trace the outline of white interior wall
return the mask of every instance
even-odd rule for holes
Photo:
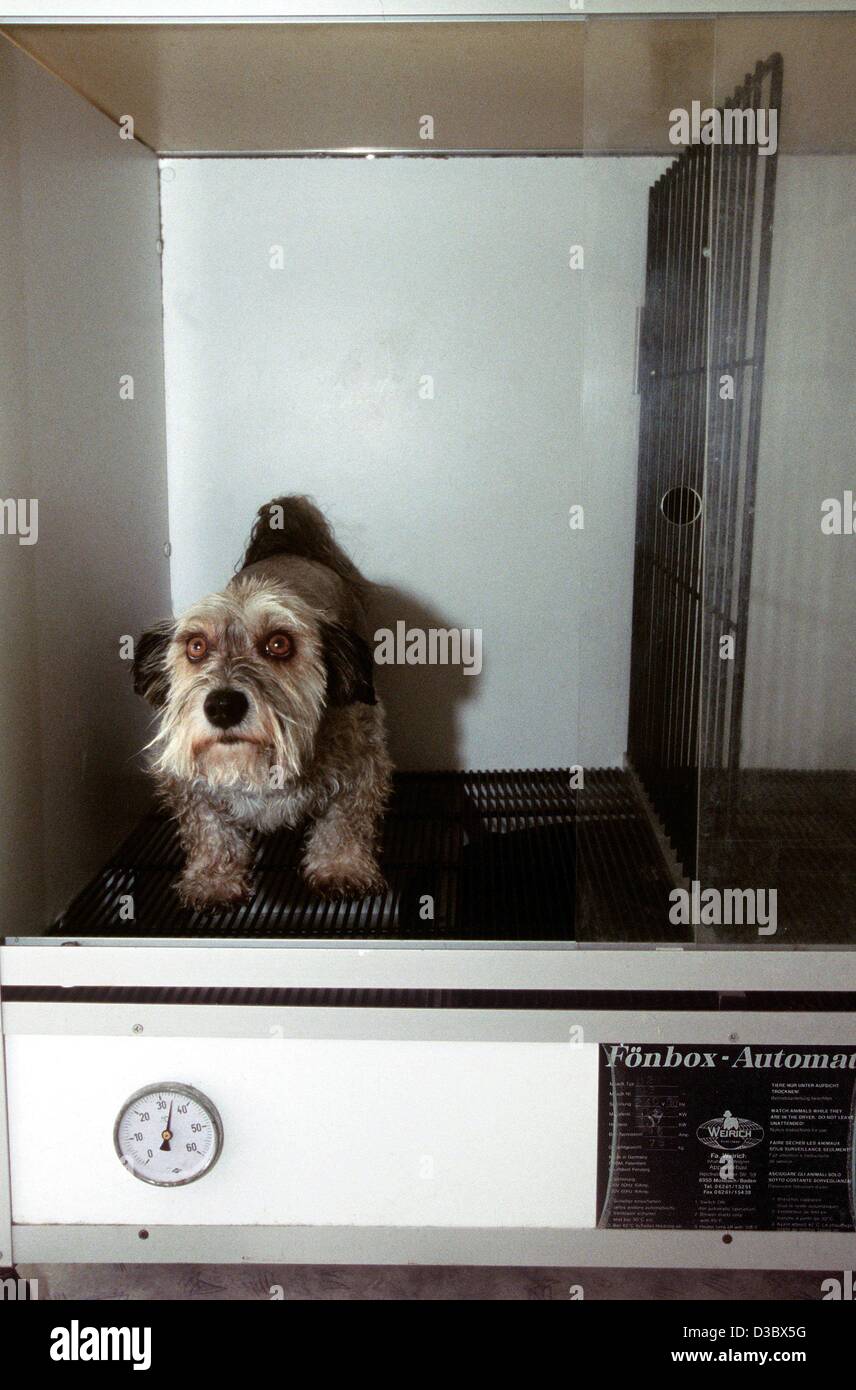
[[[37,653],[34,638],[37,628],[35,561],[38,547],[20,544],[17,535],[1,534],[0,539],[0,642],[4,658],[0,695],[0,900],[4,904],[0,933],[20,924],[26,930],[38,927],[42,919],[44,862],[41,825],[40,714]],[[0,257],[0,425],[3,498],[33,498],[33,473],[28,434],[29,407],[25,349],[24,240],[21,216],[21,168],[17,81],[20,64],[11,47],[0,40]]]
[[[856,433],[856,296],[853,289],[853,249],[856,242],[856,157],[780,156],[778,168],[749,619],[742,758],[744,766],[807,768],[856,768],[856,741],[853,734],[856,562],[854,534],[826,535],[821,532],[822,501],[854,490],[853,450]]]
[[[10,306],[4,413],[4,493],[38,498],[39,540],[29,548],[0,535],[4,656],[2,750],[5,932],[28,930],[55,915],[115,846],[141,804],[134,755],[145,740],[148,716],[131,688],[128,662],[120,659],[120,637],[133,634],[168,602],[168,567],[163,548],[167,533],[157,169],[155,157],[139,145],[119,139],[116,126],[41,68],[2,41],[4,122],[11,197],[3,199],[3,292]],[[119,376],[134,375],[134,400],[120,401]]]
[[[399,767],[508,767],[619,764],[625,747],[638,403],[632,389],[635,311],[642,295],[647,188],[664,161],[615,159],[317,160],[174,160],[162,169],[167,422],[173,598],[177,610],[228,580],[257,506],[279,491],[313,493],[365,573],[386,587],[375,606],[373,626],[474,627],[484,630],[484,670],[477,678],[447,667],[380,667],[379,684],[388,705],[394,755]],[[569,532],[568,507],[586,506],[586,532]],[[569,269],[569,246],[580,242],[589,257],[584,271]],[[434,399],[420,398],[420,381],[434,378]],[[283,247],[282,269],[271,268],[271,247]]]
[[[580,595],[580,762],[589,766],[621,764],[627,745],[633,579],[637,491],[639,396],[634,395],[636,358],[636,309],[644,300],[649,186],[672,164],[669,158],[608,158],[586,158],[583,163],[583,219],[586,256],[584,288],[585,355],[583,385],[583,497],[586,505],[585,530],[574,537],[584,579]]]

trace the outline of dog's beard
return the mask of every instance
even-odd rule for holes
[[[272,746],[250,739],[225,733],[218,737],[199,740],[191,748],[191,778],[200,778],[213,787],[235,787],[244,790],[261,790],[272,785],[271,767],[277,765],[277,756]],[[295,769],[290,775],[299,775]]]
[[[171,696],[163,712],[160,728],[150,747],[158,751],[152,765],[155,772],[184,781],[202,781],[212,788],[233,788],[256,793],[270,792],[300,778],[311,761],[323,706],[323,691],[310,682],[302,689],[292,689],[286,701],[279,694],[275,701],[260,699],[250,690],[245,691],[251,706],[241,723],[227,729],[216,729],[206,718],[202,707],[210,686],[206,683]]]

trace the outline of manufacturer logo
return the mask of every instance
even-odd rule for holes
[[[764,1140],[764,1128],[753,1120],[734,1116],[731,1111],[726,1109],[722,1116],[707,1121],[698,1126],[696,1133],[700,1142],[710,1148],[725,1152],[732,1152],[753,1148]]]

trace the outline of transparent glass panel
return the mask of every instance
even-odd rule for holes
[[[699,939],[777,945],[852,943],[856,937],[853,912],[856,839],[856,769],[852,685],[854,563],[852,470],[856,321],[852,255],[856,225],[856,107],[847,59],[856,41],[856,17],[820,16],[723,17],[716,22],[716,102],[723,112],[741,110],[741,126],[722,124],[723,143],[712,146],[708,449],[705,525],[699,846],[696,880],[711,895],[696,930]]]

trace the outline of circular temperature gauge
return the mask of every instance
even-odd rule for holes
[[[215,1164],[222,1147],[222,1124],[216,1108],[206,1096],[192,1087],[179,1083],[165,1082],[143,1088],[130,1097],[122,1107],[114,1126],[114,1143],[118,1156],[128,1171],[144,1182],[169,1187],[187,1184],[203,1176]]]

